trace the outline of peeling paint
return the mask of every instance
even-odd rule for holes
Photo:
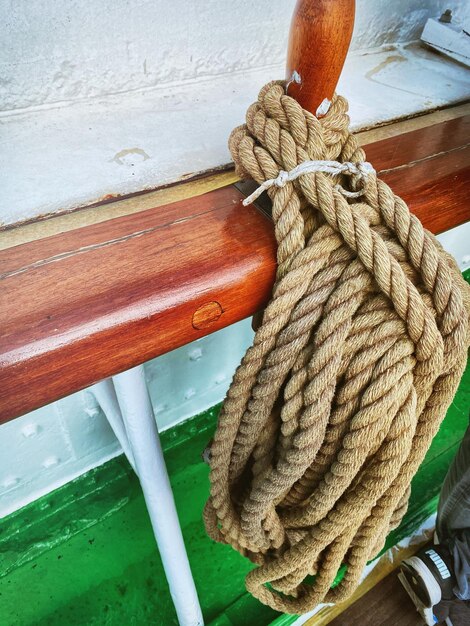
[[[115,156],[110,160],[119,164],[120,165],[124,165],[128,167],[133,167],[137,164],[151,158],[143,149],[139,148],[131,148],[129,149],[124,149],[115,154]]]
[[[388,57],[383,61],[373,68],[367,72],[366,71],[365,77],[370,80],[372,80],[372,77],[379,73],[385,68],[391,64],[395,63],[406,62],[407,60],[405,57],[397,54],[398,55],[392,55]]]

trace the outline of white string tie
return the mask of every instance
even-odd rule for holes
[[[336,185],[335,188],[348,198],[357,198],[364,194],[365,190],[365,184],[368,177],[376,173],[372,165],[368,162],[362,162],[358,163],[321,160],[309,160],[301,163],[290,171],[280,170],[276,178],[265,180],[253,193],[243,200],[243,205],[247,206],[253,202],[265,191],[274,186],[281,188],[290,182],[305,174],[316,172],[321,172],[337,176],[343,174],[351,176],[358,176],[362,181],[364,186],[360,190],[352,192],[344,189],[340,184]]]

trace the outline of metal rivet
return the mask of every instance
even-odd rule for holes
[[[202,349],[200,348],[195,348],[189,352],[189,359],[192,361],[197,361],[201,359],[202,355]]]
[[[29,423],[25,425],[24,425],[22,429],[21,430],[22,435],[26,438],[28,438],[37,435],[40,429],[39,425],[34,423]]]
[[[47,469],[51,467],[57,466],[60,462],[59,458],[55,456],[51,456],[46,458],[42,464],[43,467]]]
[[[4,488],[10,488],[16,485],[20,482],[20,478],[15,476],[8,476],[3,480],[2,484]]]
[[[185,392],[184,397],[187,400],[194,396],[196,393],[195,389],[191,388]]]

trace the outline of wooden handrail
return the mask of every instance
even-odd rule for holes
[[[117,218],[0,251],[0,423],[8,420],[187,343],[251,315],[261,308],[269,298],[275,274],[275,241],[271,221],[254,206],[243,207],[241,193],[232,185],[191,199]],[[368,159],[432,232],[439,233],[470,219],[470,115],[410,132],[366,146]]]

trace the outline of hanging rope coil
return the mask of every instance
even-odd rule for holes
[[[407,508],[410,481],[420,465],[454,395],[467,358],[469,291],[454,261],[397,196],[365,164],[365,154],[348,128],[347,101],[336,95],[326,116],[319,120],[285,94],[284,82],[266,84],[247,113],[246,124],[233,130],[229,143],[238,174],[264,185],[272,201],[272,213],[277,241],[277,274],[272,296],[253,341],[235,374],[222,409],[210,454],[211,495],[204,512],[206,528],[211,538],[229,544],[259,565],[246,576],[247,589],[264,603],[284,613],[304,613],[319,603],[343,601],[355,588],[365,565],[383,546],[388,532],[399,524]],[[346,172],[302,171],[297,177],[266,185],[265,181],[279,180],[280,171],[290,172],[307,161],[331,161],[356,165]],[[347,568],[339,585],[330,588],[342,564]],[[346,198],[336,184],[353,194]],[[309,573],[315,575],[314,582],[304,582]]]

